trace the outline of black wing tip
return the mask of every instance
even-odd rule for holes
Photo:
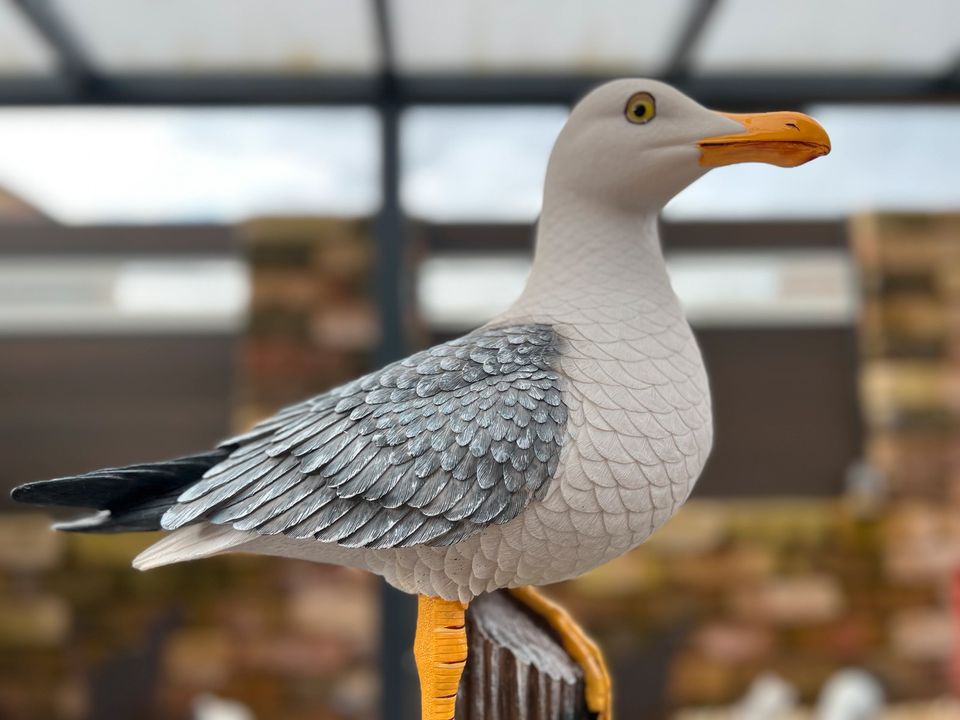
[[[13,501],[24,504],[43,505],[57,505],[58,492],[57,487],[63,487],[59,480],[43,480],[26,483],[13,488],[10,493],[10,497]]]
[[[126,497],[135,489],[137,481],[155,481],[170,487],[182,485],[199,478],[209,468],[226,458],[230,453],[229,448],[219,448],[203,453],[156,462],[99,469],[76,475],[30,482],[15,487],[9,495],[14,502],[43,506],[82,507],[105,509]]]
[[[55,506],[65,504],[57,501],[61,494],[55,488],[63,486],[56,480],[42,480],[23,484],[11,489],[10,496],[12,500],[19,503],[41,506]],[[60,521],[52,523],[51,529],[56,531],[77,532],[101,532],[105,522],[109,521],[110,515],[109,511],[100,511],[69,521]]]
[[[80,507],[97,508],[97,498],[92,497],[88,499],[77,495],[78,483],[82,483],[89,479],[89,475],[67,477],[41,480],[29,482],[15,487],[10,493],[10,498],[16,503],[47,507]]]

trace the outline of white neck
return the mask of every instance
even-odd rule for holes
[[[623,308],[625,314],[650,311],[651,303],[671,310],[676,307],[676,301],[667,276],[657,228],[658,218],[655,212],[635,212],[615,208],[557,190],[545,192],[543,209],[537,231],[534,264],[525,289],[506,316],[545,315],[562,320],[566,310],[576,310],[584,305]]]

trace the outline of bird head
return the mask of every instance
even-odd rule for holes
[[[712,168],[743,162],[761,162],[791,168],[830,152],[829,136],[814,119],[797,112],[776,112],[752,114],[728,114],[707,109],[668,84],[646,79],[623,79],[609,82],[592,91],[576,105],[558,138],[551,156],[548,183],[572,194],[628,210],[659,210],[676,194]]]

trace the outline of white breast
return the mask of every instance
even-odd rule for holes
[[[640,298],[634,290],[629,297],[611,297],[609,291],[588,292],[540,317],[540,322],[551,322],[563,340],[559,365],[565,377],[564,397],[569,406],[568,435],[558,473],[544,502],[529,509],[522,520],[527,536],[547,539],[542,556],[528,563],[540,569],[537,578],[524,577],[524,582],[552,582],[578,575],[640,544],[679,508],[691,491],[710,450],[712,431],[710,396],[699,349],[672,293],[659,297],[661,290]],[[525,553],[536,547],[536,542],[522,542]]]
[[[669,282],[657,233],[656,217],[641,218],[607,213],[591,216],[580,206],[560,203],[545,216],[534,271],[521,298],[503,319],[527,318],[552,325],[562,339],[559,364],[565,378],[564,397],[569,407],[568,441],[563,450],[559,470],[544,501],[530,508],[522,517],[525,538],[520,544],[531,571],[517,573],[526,582],[552,582],[580,574],[636,546],[667,520],[687,498],[709,454],[712,438],[711,403],[706,375],[697,344]]]

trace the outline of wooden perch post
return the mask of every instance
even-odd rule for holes
[[[584,679],[582,670],[569,656],[547,626],[503,591],[477,597],[467,611],[468,659],[461,681],[456,714],[457,720],[590,720],[591,714],[587,711],[584,698]]]

